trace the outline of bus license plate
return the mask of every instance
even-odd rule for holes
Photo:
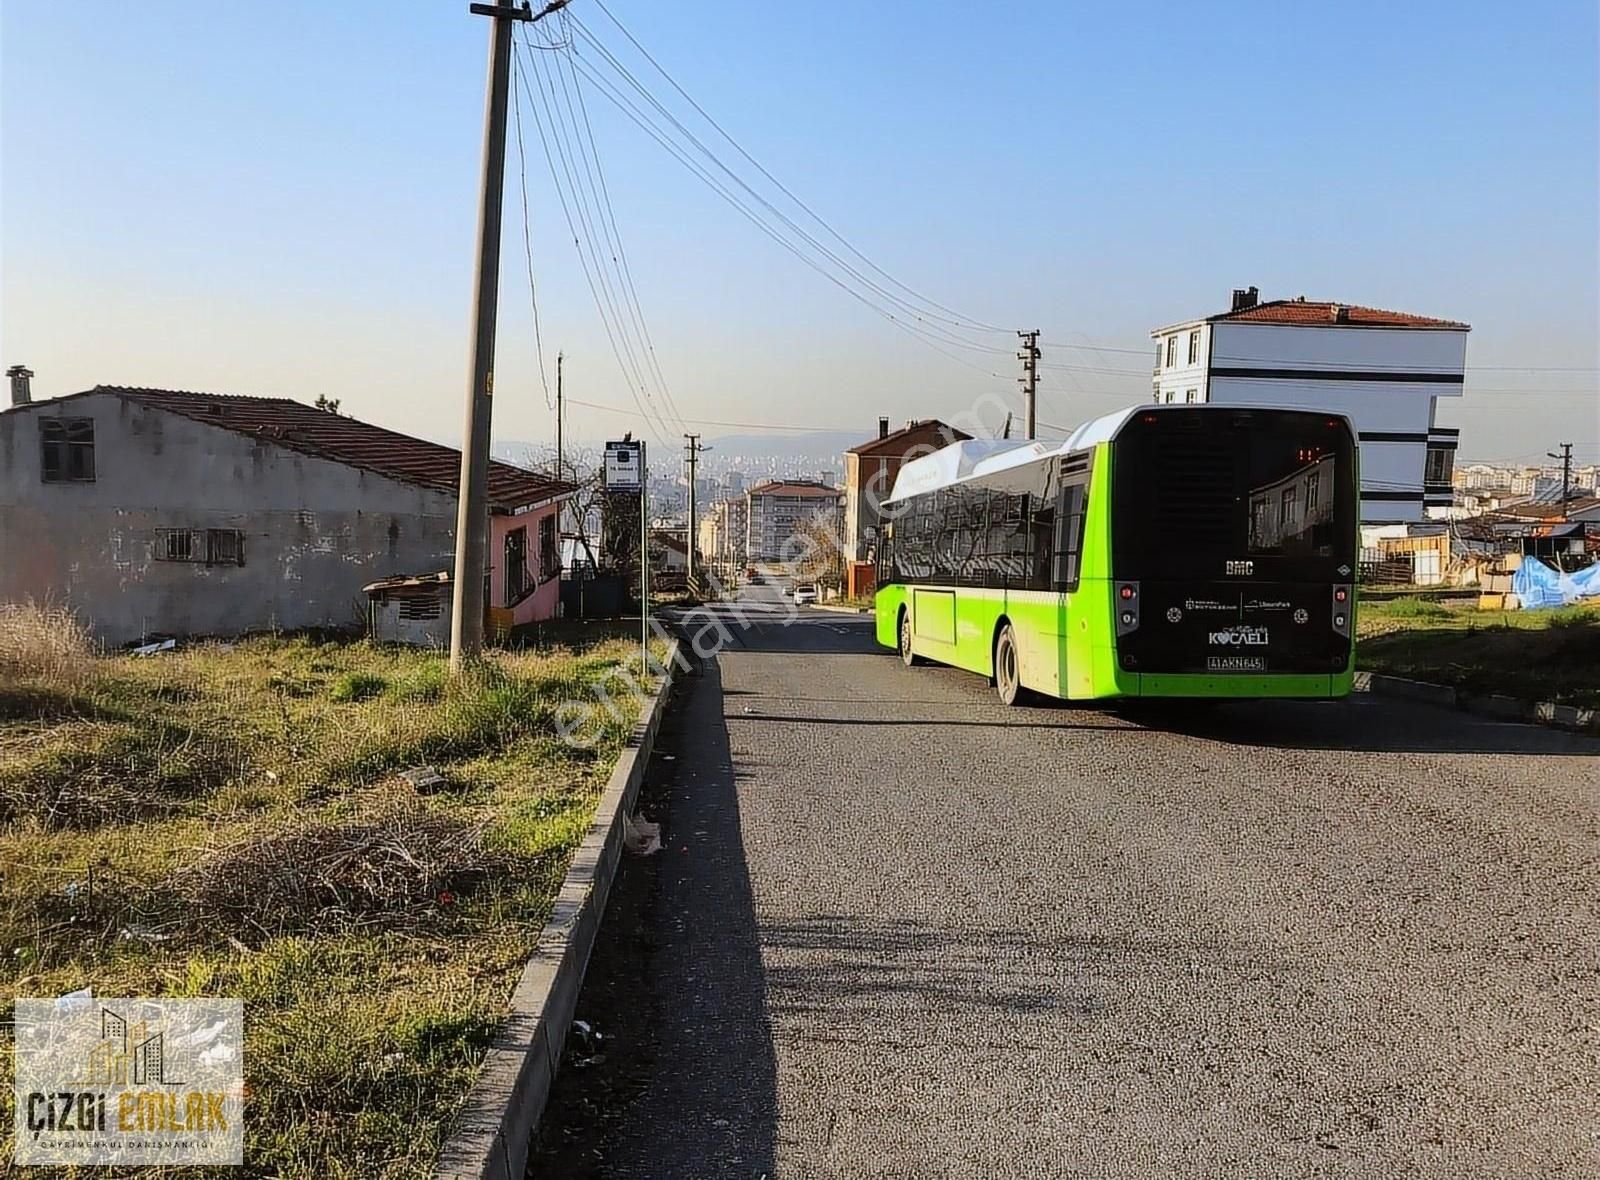
[[[1267,668],[1266,658],[1259,656],[1210,656],[1207,662],[1208,670],[1216,672],[1265,672]]]

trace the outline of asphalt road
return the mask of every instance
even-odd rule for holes
[[[655,763],[645,807],[665,820],[665,851],[626,863],[578,1011],[609,1034],[601,1060],[563,1070],[531,1175],[627,1177],[1592,1177],[1600,1174],[1600,742],[1383,699],[1229,706],[1191,722],[1060,706],[1005,710],[982,679],[944,668],[907,668],[871,643],[870,620],[807,610],[790,626],[770,593],[764,623],[727,623],[735,642],[688,685]]]

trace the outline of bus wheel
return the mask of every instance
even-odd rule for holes
[[[1018,667],[1017,648],[1013,629],[1009,622],[1004,624],[996,641],[994,656],[995,682],[998,694],[1002,703],[1008,706],[1017,704],[1022,692]]]
[[[909,667],[923,663],[922,659],[914,654],[912,648],[911,623],[908,612],[903,606],[899,612],[898,623],[898,644],[900,656],[904,664]]]

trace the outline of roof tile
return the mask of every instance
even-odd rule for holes
[[[450,494],[458,494],[461,459],[460,451],[289,399],[242,396],[118,386],[97,386],[93,392],[112,393],[140,404],[269,441],[298,452],[371,471],[389,478]],[[488,483],[490,508],[507,511],[546,501],[575,490],[573,484],[505,463],[491,460]]]
[[[844,494],[838,489],[818,483],[801,481],[769,481],[750,488],[747,494],[754,496],[840,497]]]
[[[1468,328],[1465,323],[1405,313],[1325,301],[1312,302],[1301,299],[1270,301],[1236,311],[1227,312],[1209,317],[1212,321],[1248,322],[1299,325],[1373,327]],[[1344,319],[1337,318],[1340,310],[1346,315]]]

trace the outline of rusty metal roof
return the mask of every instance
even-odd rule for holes
[[[452,581],[452,573],[448,569],[434,573],[414,575],[396,575],[377,580],[362,587],[363,592],[369,595],[426,588],[436,590],[440,587],[450,585]]]
[[[261,439],[311,456],[367,470],[403,482],[454,495],[459,492],[460,451],[289,399],[101,385],[87,392],[112,394],[151,407]],[[576,490],[574,484],[495,460],[489,465],[488,492],[490,511],[509,512],[563,498]]]

